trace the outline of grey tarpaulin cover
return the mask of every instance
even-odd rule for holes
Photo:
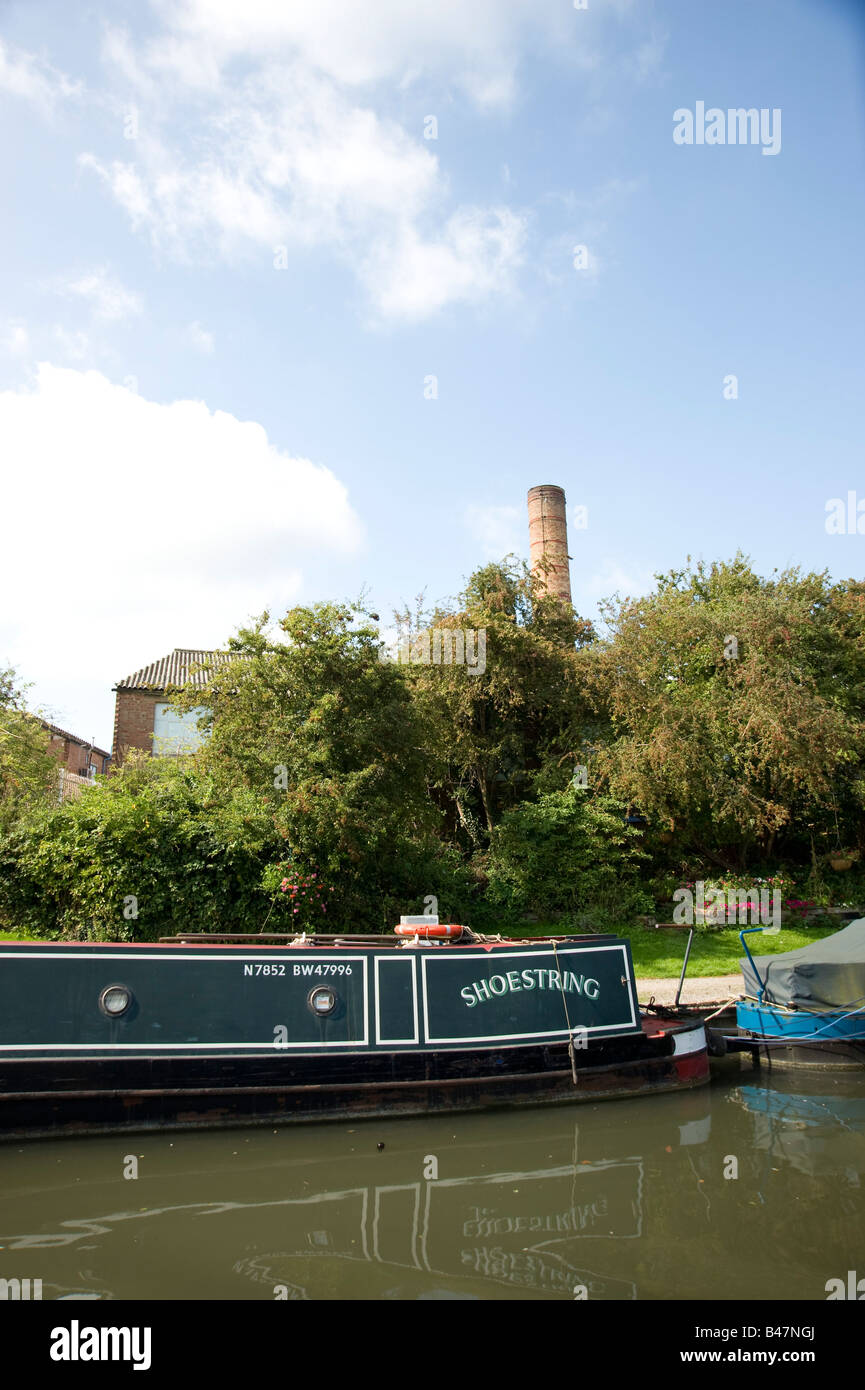
[[[842,930],[800,949],[773,955],[753,956],[760,979],[756,979],[748,958],[740,960],[747,995],[757,998],[762,984],[766,983],[765,1002],[817,1009],[849,1007],[856,1008],[865,1004],[865,918],[859,918]],[[755,934],[748,943],[753,952],[754,943],[760,939]]]

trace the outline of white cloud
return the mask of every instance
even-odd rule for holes
[[[127,160],[107,160],[87,151],[80,162],[100,175],[135,227],[147,233],[159,251],[197,262],[254,255],[269,267],[279,247],[291,252],[325,249],[352,269],[377,314],[386,319],[420,319],[453,303],[477,302],[509,292],[521,262],[528,220],[518,209],[456,204],[437,157],[418,129],[409,130],[379,109],[402,84],[430,65],[474,72],[476,97],[484,106],[504,99],[522,28],[535,26],[530,5],[509,0],[505,25],[496,5],[483,0],[469,23],[463,6],[447,1],[433,10],[385,2],[372,16],[339,0],[325,0],[320,8],[252,3],[241,21],[235,6],[192,4],[164,11],[168,29],[134,52],[124,35],[114,31],[106,42],[105,57],[141,97],[139,132]],[[371,93],[371,83],[390,85]]]
[[[78,297],[88,302],[95,316],[100,319],[114,321],[142,313],[143,304],[139,294],[127,288],[104,267],[95,269],[58,287],[60,293],[69,296]]]
[[[495,293],[511,290],[515,270],[521,264],[526,232],[526,220],[505,207],[490,209],[463,208],[448,219],[437,242],[424,241],[412,227],[405,227],[386,249],[379,244],[363,266],[363,276],[381,313],[387,318],[422,319],[452,303],[482,301]]]
[[[63,357],[70,361],[83,362],[91,355],[91,345],[88,335],[80,330],[68,330],[62,325],[57,324],[52,328],[52,336]]]
[[[206,257],[209,251],[230,258],[256,246],[269,266],[278,247],[294,250],[324,246],[352,267],[381,317],[418,319],[455,302],[475,302],[508,290],[521,259],[527,219],[507,208],[458,208],[430,235],[423,230],[447,192],[435,155],[397,125],[350,101],[327,80],[295,69],[264,88],[260,79],[250,83],[241,99],[222,109],[219,120],[199,143],[200,155],[193,165],[157,136],[143,133],[136,143],[139,164],[103,163],[90,154],[83,161],[103,177],[136,226],[146,227],[156,245],[182,258]]]
[[[475,206],[459,200],[423,132],[418,111],[458,112],[466,95],[480,113],[511,108],[518,97],[521,66],[534,58],[559,61],[582,73],[609,74],[610,63],[601,64],[601,40],[611,23],[601,7],[580,13],[568,5],[522,0],[439,0],[432,4],[377,0],[371,7],[350,0],[154,0],[159,26],[151,37],[132,40],[120,28],[107,30],[102,55],[126,103],[136,103],[137,135],[124,159],[107,158],[96,149],[80,155],[82,164],[99,175],[131,220],[161,253],[196,264],[251,256],[267,267],[282,253],[325,252],[349,267],[379,318],[420,320],[454,304],[479,303],[509,294],[523,263],[530,225],[526,212],[514,206]],[[661,48],[643,22],[630,37],[641,74]],[[405,124],[406,92],[423,88],[425,105],[414,103],[411,126]],[[630,0],[615,0],[614,11],[628,16]],[[624,61],[616,40],[612,66]]]
[[[197,320],[188,325],[186,336],[191,345],[202,354],[209,355],[214,352],[215,344],[214,334],[202,327]]]
[[[404,85],[427,74],[446,75],[484,105],[511,101],[516,70],[525,52],[580,41],[577,53],[586,54],[584,22],[564,7],[538,4],[536,0],[435,0],[435,4],[409,3],[405,0],[375,0],[375,6],[358,5],[355,0],[317,0],[313,3],[287,3],[283,0],[245,0],[241,7],[233,0],[158,0],[168,32],[153,43],[148,56],[150,66],[159,67],[191,85],[211,86],[232,60],[243,57],[257,59],[290,54],[344,86],[364,86],[392,80]]]
[[[16,461],[4,476],[4,513],[7,521],[0,561],[0,592],[5,594],[0,627],[0,653],[42,690],[65,695],[66,708],[76,709],[76,686],[100,690],[104,703],[115,680],[176,646],[205,647],[221,644],[238,623],[272,603],[289,603],[299,590],[304,555],[353,552],[361,543],[362,529],[343,486],[329,470],[306,459],[290,457],[270,442],[263,427],[189,399],[160,405],[112,383],[103,374],[41,364],[30,387],[0,393],[0,437],[4,457]]]
[[[8,320],[2,340],[3,351],[14,357],[24,357],[28,355],[31,347],[29,332],[24,321],[17,319]]]
[[[483,559],[499,561],[510,553],[521,555],[526,553],[527,537],[524,512],[514,505],[469,505],[466,515],[466,522],[476,546],[480,549]]]
[[[80,94],[83,88],[81,83],[72,81],[46,61],[35,55],[5,44],[0,39],[0,90],[30,102],[45,115],[51,115],[59,101]]]
[[[588,608],[589,601],[594,604],[617,594],[621,597],[638,597],[652,591],[655,583],[652,571],[626,568],[614,558],[606,557],[595,571],[581,580],[572,562],[572,577],[575,581],[574,587],[579,590],[579,597]],[[575,595],[575,604],[579,605]]]

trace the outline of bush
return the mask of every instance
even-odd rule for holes
[[[280,854],[280,839],[252,800],[239,793],[228,803],[208,799],[208,789],[183,762],[132,762],[117,774],[84,791],[79,800],[38,811],[12,829],[0,842],[0,910],[10,926],[40,937],[99,940],[151,940],[180,931],[256,930],[265,917],[269,901],[261,883],[263,862]]]
[[[293,846],[258,790],[236,785],[228,790],[215,784],[197,760],[132,758],[116,773],[85,790],[79,799],[32,813],[0,839],[0,921],[10,929],[55,939],[147,941],[182,931],[210,932],[372,931],[389,931],[403,913],[424,911],[424,897],[435,895],[442,920],[471,920],[479,886],[457,851],[416,826],[358,841],[356,854],[341,853],[339,844],[320,844],[317,855],[309,835]]]
[[[640,883],[626,880],[603,886],[593,896],[591,906],[566,916],[561,925],[567,933],[581,934],[592,932],[614,932],[627,925],[633,925],[640,916],[654,916],[652,909],[652,896]]]
[[[50,736],[37,717],[25,710],[23,690],[17,688],[15,673],[10,669],[0,668],[0,834],[10,831],[15,823],[40,807],[56,804],[58,784],[58,764],[52,753]]]
[[[637,883],[637,865],[646,857],[640,848],[640,833],[624,823],[622,809],[607,798],[589,799],[583,788],[571,787],[541,796],[537,802],[523,804],[507,812],[492,836],[488,861],[489,895],[492,902],[522,915],[530,912],[543,917],[568,917],[569,924],[581,923],[577,930],[587,930],[594,924],[620,923],[652,908],[651,897]]]

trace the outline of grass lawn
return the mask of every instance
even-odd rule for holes
[[[687,931],[670,931],[635,928],[621,928],[621,936],[629,937],[636,975],[645,978],[679,978],[687,942]],[[707,932],[699,931],[695,935],[688,966],[688,977],[714,976],[740,973],[739,961],[743,954],[737,928],[730,927],[717,931]],[[790,927],[782,929],[778,935],[750,935],[748,941],[752,954],[767,954],[797,949],[834,933],[836,929]],[[556,931],[548,923],[528,928],[517,928],[511,934],[515,937],[531,937],[547,935]]]

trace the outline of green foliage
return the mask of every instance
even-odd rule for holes
[[[50,736],[37,719],[25,709],[23,692],[16,682],[15,672],[11,669],[0,669],[0,834],[6,832],[18,821],[40,806],[47,806],[58,794],[58,764],[50,750]]]
[[[582,654],[583,679],[608,730],[591,763],[590,778],[641,809],[656,826],[675,825],[679,852],[706,854],[721,866],[772,857],[780,847],[804,857],[813,838],[827,846],[847,827],[854,839],[861,832],[865,751],[865,590],[858,582],[831,585],[826,576],[788,570],[767,581],[757,576],[742,555],[729,564],[702,565],[658,577],[657,592],[638,600],[626,599],[607,605],[608,639]]]
[[[398,615],[404,631],[464,629],[485,633],[485,670],[473,675],[464,664],[415,664],[405,667],[425,733],[426,761],[432,791],[443,811],[449,837],[469,850],[482,849],[504,812],[531,796],[539,778],[545,791],[565,786],[573,772],[574,729],[586,721],[587,707],[577,677],[575,650],[594,636],[591,626],[540,589],[525,565],[510,557],[500,564],[489,564],[474,574],[454,608]]]
[[[255,799],[239,791],[229,801],[217,796],[210,780],[200,775],[192,760],[132,760],[124,768],[74,801],[38,811],[0,841],[0,911],[10,923],[35,935],[73,939],[150,940],[182,930],[207,931],[247,930],[265,917],[268,901],[261,887],[262,857],[278,853],[279,840]]]
[[[389,930],[406,897],[437,890],[429,878],[441,850],[435,833],[441,817],[428,797],[423,726],[402,669],[380,660],[378,631],[362,621],[359,607],[319,604],[291,610],[279,625],[284,638],[276,641],[264,633],[267,614],[255,628],[241,631],[231,645],[235,658],[206,691],[191,687],[177,702],[187,707],[209,705],[213,732],[199,756],[200,767],[226,797],[241,788],[270,818],[281,841],[280,859],[288,857],[296,873],[308,878],[314,873],[334,891],[327,914],[335,929]]]
[[[205,705],[208,739],[195,758],[136,759],[73,802],[56,805],[56,765],[38,721],[27,713],[11,672],[0,672],[0,920],[7,928],[56,935],[149,939],[178,930],[389,930],[401,913],[421,911],[432,894],[442,917],[497,931],[535,914],[569,930],[615,927],[668,904],[681,881],[783,876],[790,898],[827,905],[861,901],[865,877],[865,584],[790,570],[762,580],[741,555],[728,564],[698,565],[659,576],[653,594],[607,604],[605,637],[544,591],[514,557],[476,571],[453,605],[399,617],[405,631],[463,628],[486,633],[486,669],[474,675],[462,664],[398,664],[380,659],[379,634],[357,604],[292,608],[271,636],[266,617],[231,640],[231,664],[174,697],[179,709]],[[844,848],[854,867],[833,872],[829,852]],[[647,817],[642,834],[624,823],[626,807]],[[588,788],[570,785],[576,763],[588,767]],[[123,912],[135,897],[138,916]]]
[[[543,795],[535,802],[527,802],[506,812],[492,836],[487,867],[490,897],[513,913],[574,918],[576,931],[623,921],[651,908],[651,900],[636,883],[636,869],[642,856],[638,833],[625,824],[621,809],[607,798],[591,799],[584,790],[573,788]]]

